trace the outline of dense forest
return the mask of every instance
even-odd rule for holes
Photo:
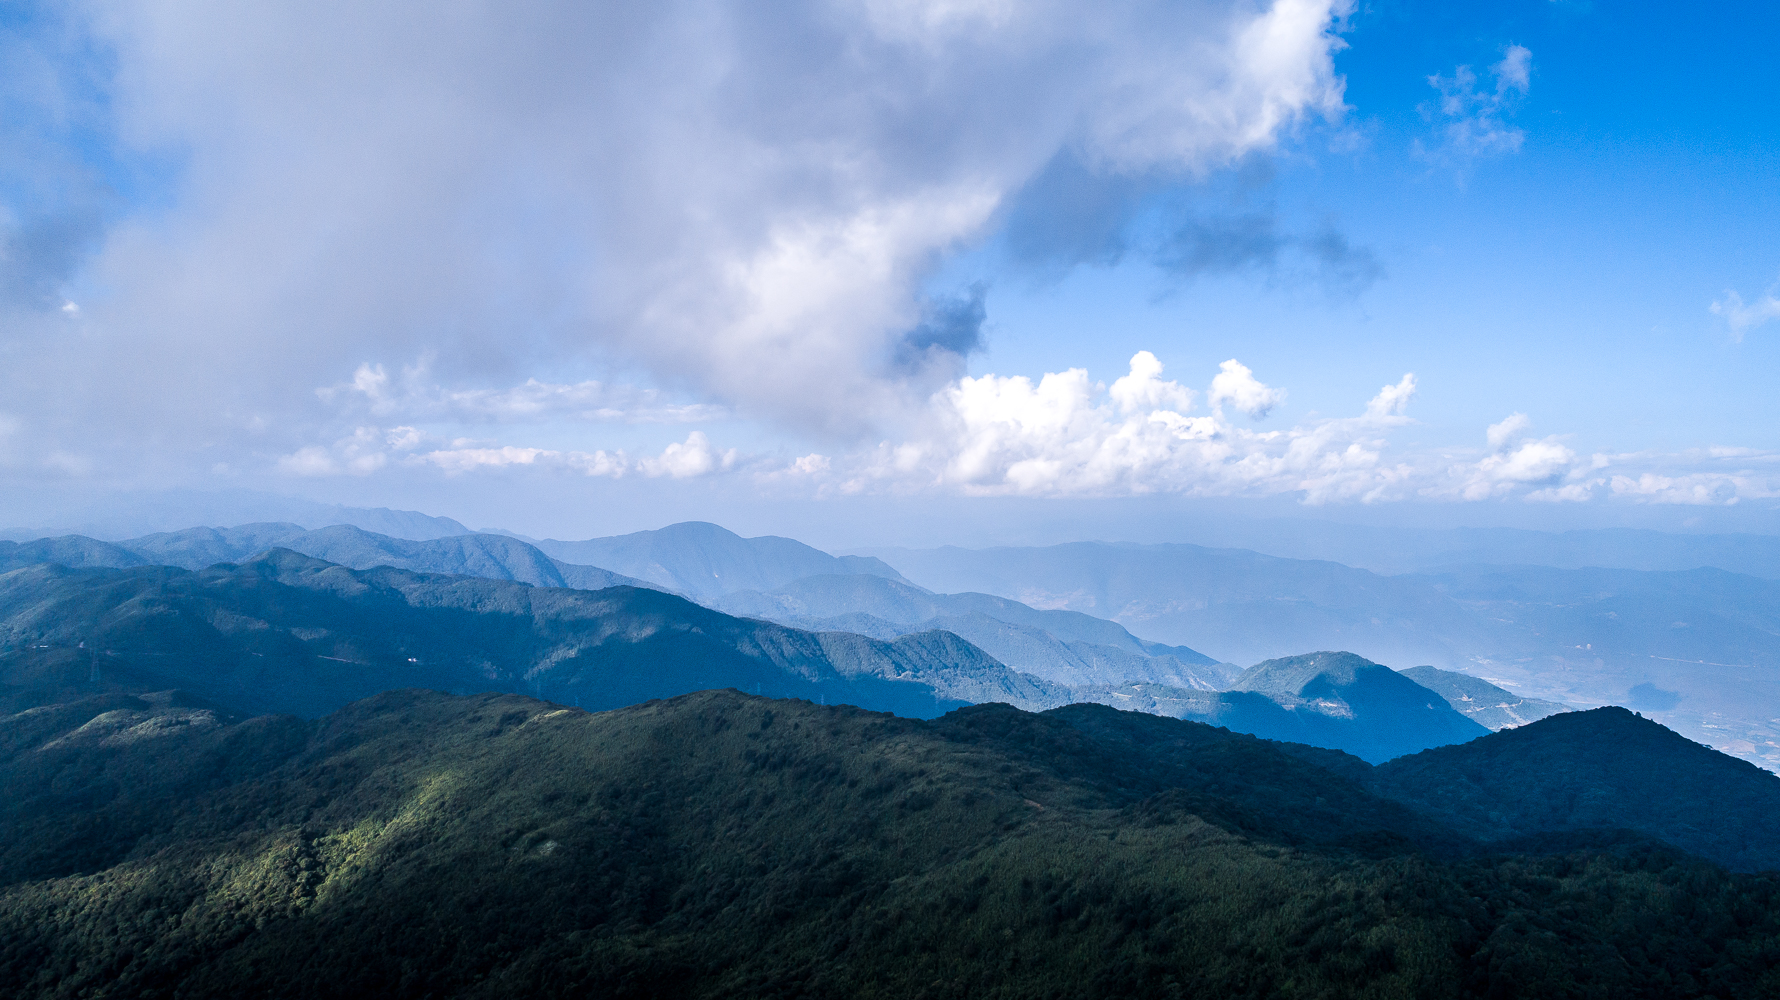
[[[109,695],[26,711],[0,721],[0,976],[19,997],[673,996],[1762,997],[1780,995],[1780,876],[1736,871],[1679,847],[1657,804],[1632,787],[1608,818],[1629,830],[1588,827],[1556,807],[1493,838],[1439,803],[1405,804],[1415,768],[1377,769],[1341,752],[1265,741],[1198,724],[1084,705],[1038,714],[985,704],[925,722],[849,708],[712,691],[595,715],[513,695],[462,697],[403,690],[360,701],[324,719],[240,718],[191,697]],[[1495,737],[1487,761],[1514,776],[1514,755],[1584,738],[1667,753],[1662,728],[1619,710],[1557,716]],[[1761,815],[1770,774],[1724,771],[1687,757],[1673,767],[1757,801],[1724,805]],[[1573,801],[1595,763],[1584,762],[1524,790],[1529,799]]]

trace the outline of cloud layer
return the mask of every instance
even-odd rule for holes
[[[1537,436],[1531,418],[1516,411],[1481,431],[1482,447],[1433,450],[1392,440],[1416,424],[1408,412],[1418,387],[1412,372],[1380,388],[1349,417],[1305,419],[1290,427],[1267,427],[1268,412],[1287,396],[1235,358],[1221,363],[1202,391],[1166,377],[1163,362],[1149,351],[1131,357],[1128,372],[1107,385],[1080,368],[1040,376],[961,376],[932,395],[909,436],[836,452],[792,456],[720,446],[702,429],[653,453],[563,450],[469,438],[445,439],[408,425],[360,424],[328,445],[308,445],[277,459],[280,471],[293,476],[362,476],[402,467],[435,469],[451,477],[507,470],[620,479],[627,476],[680,479],[729,476],[751,488],[805,495],[932,494],[971,496],[1113,497],[1155,494],[1208,497],[1296,496],[1306,503],[1511,500],[1556,503],[1609,499],[1648,504],[1725,505],[1780,496],[1780,454],[1732,447],[1685,453],[1580,454],[1559,435]],[[362,369],[352,391],[379,401],[384,380],[374,369]],[[593,393],[580,387],[524,387],[492,397]],[[373,403],[369,411],[395,417],[406,415],[397,406]],[[439,393],[420,392],[421,408],[438,405]],[[524,423],[511,423],[493,432],[523,435]]]
[[[322,433],[337,401],[315,401],[310,389],[363,362],[384,387],[354,384],[374,408],[403,387],[378,374],[424,364],[443,385],[504,383],[522,388],[435,397],[437,411],[640,411],[603,385],[524,380],[540,370],[629,368],[660,390],[800,433],[839,439],[871,432],[961,374],[959,359],[980,343],[981,290],[956,302],[926,300],[921,285],[944,256],[989,234],[1012,196],[1065,151],[1098,176],[1196,176],[1271,145],[1298,120],[1342,111],[1333,27],[1347,0],[1121,0],[1092,4],[1054,0],[806,0],[763,7],[738,1],[537,5],[127,0],[76,6],[71,29],[109,57],[102,129],[116,157],[175,163],[155,193],[109,229],[79,284],[78,311],[59,312],[71,260],[46,250],[80,243],[47,223],[7,222],[5,254],[30,256],[7,295],[37,304],[34,324],[5,333],[12,358],[52,381],[79,376],[90,392],[18,399],[19,419],[44,445],[142,436],[237,443]]]

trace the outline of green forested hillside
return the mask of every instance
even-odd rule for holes
[[[701,996],[902,997],[1770,997],[1780,988],[1780,880],[1737,874],[1635,837],[1547,853],[1493,854],[1343,775],[1366,766],[1330,751],[1285,747],[1189,723],[1081,706],[1037,716],[1000,706],[970,708],[932,722],[715,691],[594,715],[514,696],[455,697],[411,691],[383,694],[316,722],[275,718],[236,722],[193,704],[95,701],[0,719],[6,795],[0,808],[0,977],[17,997]]]
[[[1610,828],[1631,828],[1742,869],[1780,869],[1780,777],[1747,762],[1712,750],[1620,707],[1606,707],[1589,711],[1562,713],[1457,746],[1436,747],[1377,767],[1373,788],[1434,815],[1470,835],[1497,840],[1562,831]]]

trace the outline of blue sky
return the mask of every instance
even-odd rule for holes
[[[1755,300],[1780,276],[1780,67],[1763,48],[1780,24],[1772,5],[1728,5],[1685,17],[1651,6],[1539,3],[1481,5],[1390,4],[1355,13],[1335,65],[1346,75],[1349,112],[1339,128],[1313,127],[1273,161],[1274,180],[1247,194],[1307,228],[1329,219],[1356,244],[1375,251],[1386,275],[1356,296],[1335,298],[1252,274],[1175,289],[1149,265],[1079,271],[1058,286],[1030,290],[1015,279],[998,282],[991,303],[991,348],[973,370],[1049,370],[1072,364],[1113,372],[1135,348],[1199,365],[1234,354],[1292,392],[1289,411],[1341,412],[1383,380],[1413,369],[1422,381],[1415,412],[1430,440],[1460,441],[1515,409],[1591,448],[1625,450],[1733,444],[1769,449],[1780,445],[1771,384],[1780,369],[1780,325],[1750,329],[1740,342],[1709,306],[1729,288]],[[1469,64],[1481,73],[1512,43],[1532,51],[1532,86],[1501,118],[1525,137],[1518,152],[1437,161],[1416,151],[1439,142],[1425,111],[1438,95],[1427,79]],[[1356,138],[1352,152],[1329,150],[1346,133]]]
[[[766,18],[744,3],[453,9],[136,1],[106,8],[12,1],[0,6],[1,351],[19,377],[0,407],[0,473],[13,499],[0,520],[35,524],[63,505],[144,490],[242,488],[424,510],[546,534],[603,533],[688,515],[794,533],[798,518],[861,523],[860,545],[887,509],[913,510],[939,541],[1001,520],[1129,537],[1128,510],[1300,511],[1329,519],[1780,528],[1780,416],[1771,386],[1780,356],[1780,8],[1751,2],[1689,10],[1625,4],[1225,3],[806,2]]]

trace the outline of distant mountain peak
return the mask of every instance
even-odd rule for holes
[[[1308,699],[1323,695],[1330,689],[1350,685],[1377,670],[1396,672],[1348,651],[1320,651],[1311,653],[1268,660],[1250,667],[1232,685],[1230,689]]]
[[[769,591],[802,578],[823,575],[871,575],[908,583],[896,570],[876,558],[853,556],[837,557],[793,539],[770,535],[746,538],[711,522],[685,521],[655,529],[581,541],[539,540],[534,544],[552,557],[569,562],[596,565],[701,599],[741,590]]]

